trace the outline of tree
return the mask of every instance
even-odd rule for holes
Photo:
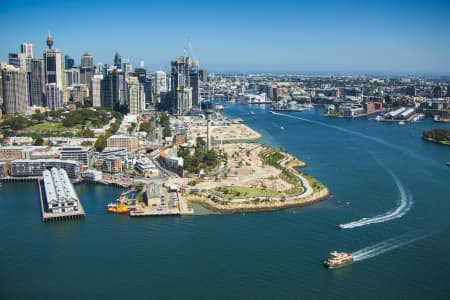
[[[35,139],[34,144],[35,146],[39,146],[43,145],[44,141],[42,137],[39,137]]]
[[[40,113],[36,113],[32,115],[31,118],[31,119],[39,122],[40,123],[46,119],[46,116],[44,114]]]
[[[151,134],[149,133],[153,132],[153,128],[152,124],[148,121],[144,121],[146,122],[142,122],[140,125],[139,131],[143,131],[147,133],[147,134]]]
[[[102,152],[105,147],[106,149],[107,143],[107,137],[104,135],[102,135],[98,137],[94,145],[95,148],[97,152]]]

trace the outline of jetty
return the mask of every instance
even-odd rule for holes
[[[68,177],[64,170],[57,170],[54,167],[51,172],[47,170],[44,171],[42,179],[37,180],[42,220],[43,222],[76,219],[81,219],[85,217],[85,213],[81,203]],[[41,182],[44,182],[44,190],[42,187]]]

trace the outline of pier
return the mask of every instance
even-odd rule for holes
[[[78,201],[78,210],[76,211],[56,213],[51,213],[47,212],[45,208],[46,206],[44,201],[46,201],[45,194],[42,189],[41,183],[41,179],[39,178],[38,177],[37,181],[40,203],[42,221],[44,222],[53,221],[68,220],[77,219],[81,219],[85,217],[85,213],[81,203],[82,202]]]

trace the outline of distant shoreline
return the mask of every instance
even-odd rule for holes
[[[430,138],[423,137],[423,140],[429,142],[442,145],[446,146],[450,146],[450,141],[438,141],[434,139]]]

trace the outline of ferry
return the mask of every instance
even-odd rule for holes
[[[338,268],[349,264],[353,262],[353,257],[350,253],[333,251],[334,252],[329,252],[331,257],[323,262],[324,266],[331,269]]]

